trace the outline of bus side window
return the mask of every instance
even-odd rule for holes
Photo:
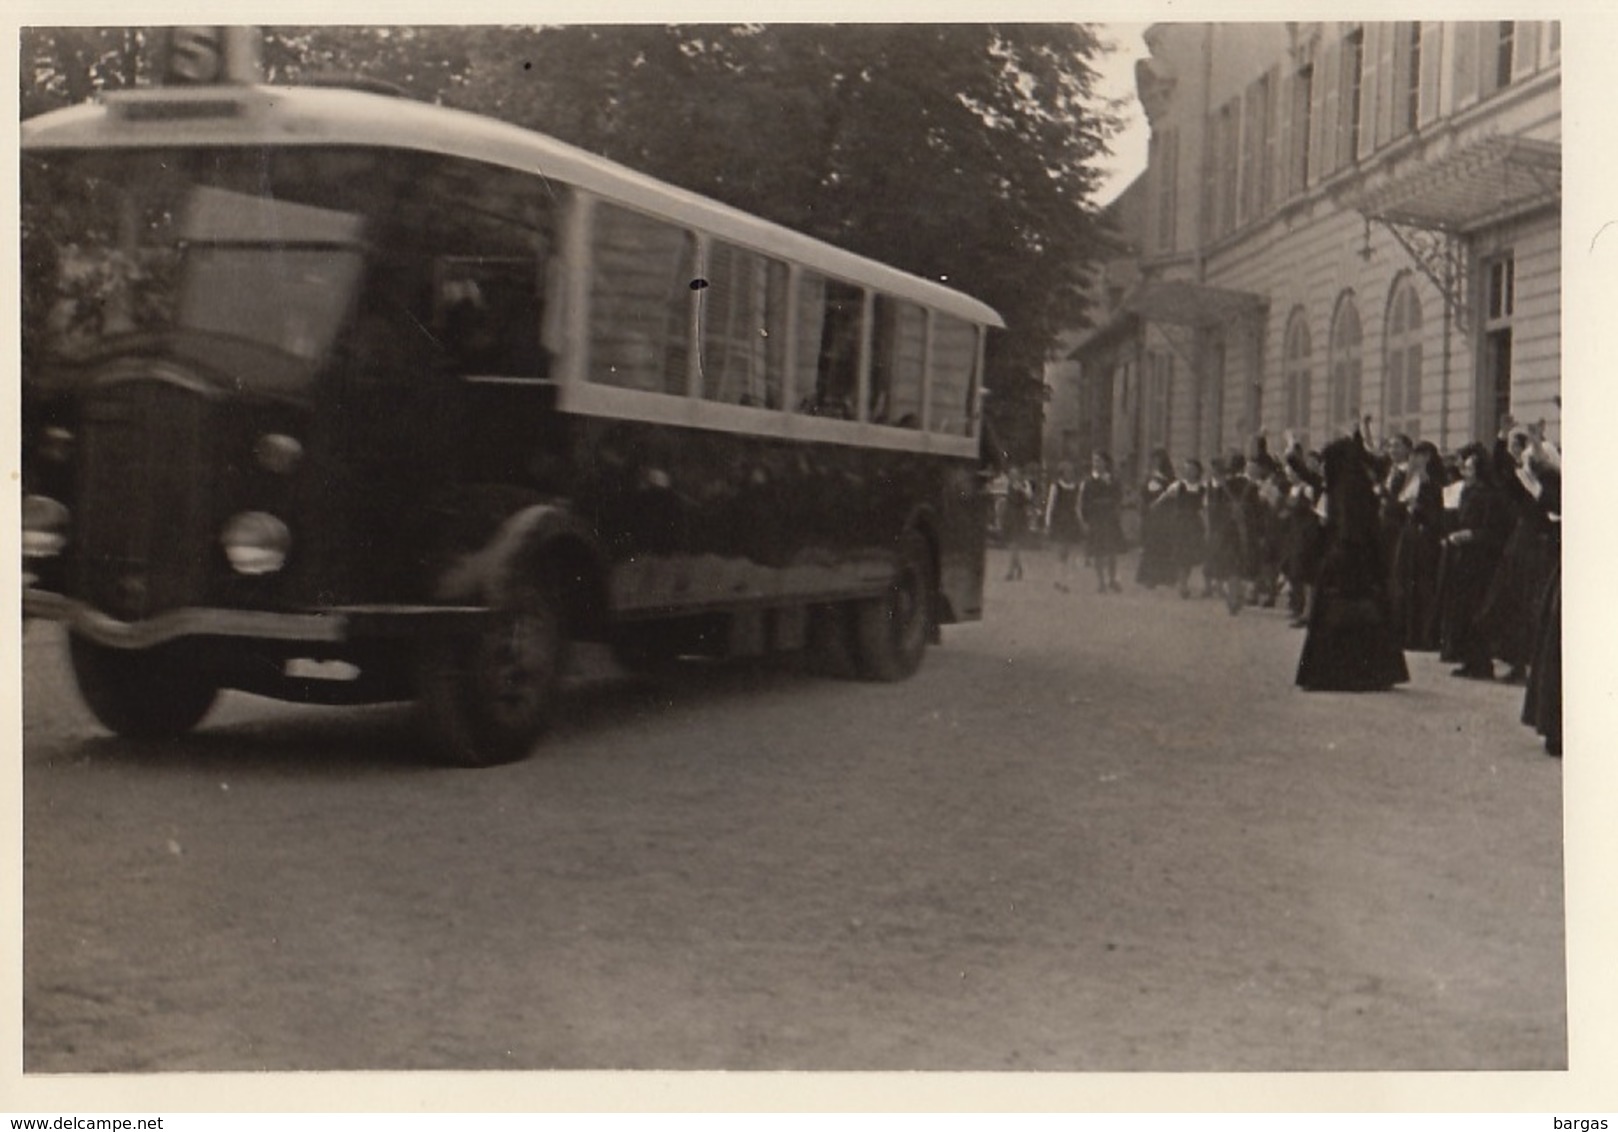
[[[860,288],[805,273],[801,278],[799,302],[797,388],[803,390],[798,410],[807,414],[854,420],[856,413],[863,293]]]
[[[773,409],[781,408],[782,379],[785,369],[785,307],[788,269],[784,263],[715,240],[709,247],[703,274],[706,285],[697,292],[702,347],[699,357],[702,396],[708,400]]]
[[[532,178],[516,171],[458,159],[422,157],[411,194],[402,201],[392,236],[397,251],[420,257],[423,287],[431,291],[426,318],[448,372],[460,376],[510,376],[540,378],[547,376],[549,356],[540,341],[546,305],[545,283],[553,237],[553,201]]]
[[[589,325],[590,380],[623,388],[680,395],[686,392],[691,304],[701,289],[695,289],[695,242],[684,228],[604,202],[595,209]]]
[[[974,407],[972,402],[978,357],[978,329],[974,324],[943,314],[935,314],[934,321],[928,428],[932,432],[971,436]]]
[[[875,320],[868,420],[905,428],[919,428],[926,341],[926,315],[922,307],[879,294],[875,300]]]

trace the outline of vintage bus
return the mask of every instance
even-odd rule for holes
[[[630,665],[684,654],[745,655],[798,648],[865,679],[900,680],[915,671],[939,625],[981,618],[985,535],[978,453],[985,335],[1003,323],[985,304],[509,124],[370,91],[247,85],[138,88],[22,124],[25,614],[66,622],[72,667],[83,698],[102,725],[123,736],[172,737],[198,725],[222,689],[328,704],[418,699],[446,757],[473,766],[526,754],[550,720],[573,642],[605,642]]]

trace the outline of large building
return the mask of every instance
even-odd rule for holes
[[[1204,457],[1240,448],[1262,430],[1277,450],[1286,431],[1317,447],[1369,414],[1380,432],[1430,439],[1445,451],[1494,434],[1504,413],[1559,433],[1561,132],[1560,27],[1556,22],[1401,22],[1371,23],[1161,24],[1150,27],[1135,79],[1151,130],[1148,166],[1119,216],[1136,248],[1126,288],[1100,294],[1098,323],[1071,350],[1048,427],[1045,450],[1083,459],[1091,449],[1108,448],[1136,482],[1151,449]]]

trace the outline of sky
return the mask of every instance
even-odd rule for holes
[[[1147,53],[1141,36],[1148,24],[1105,23],[1100,25],[1103,42],[1115,47],[1100,60],[1097,68],[1101,74],[1100,93],[1107,98],[1125,97],[1130,101],[1124,110],[1125,126],[1111,144],[1113,153],[1101,162],[1104,177],[1096,196],[1097,203],[1105,205],[1115,199],[1145,167],[1147,156],[1147,126],[1143,110],[1135,96],[1134,63]]]

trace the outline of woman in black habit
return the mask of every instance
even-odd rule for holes
[[[1535,639],[1521,719],[1544,738],[1546,752],[1559,758],[1562,754],[1561,578],[1560,549],[1561,506],[1560,455],[1540,438],[1536,438],[1518,480],[1534,500],[1548,531],[1550,570],[1539,603]]]
[[[1500,558],[1512,517],[1504,506],[1498,486],[1494,483],[1488,449],[1474,442],[1461,450],[1462,489],[1460,505],[1442,549],[1440,595],[1440,658],[1461,663],[1451,675],[1478,680],[1493,680],[1492,644],[1481,616]]]
[[[1152,451],[1149,461],[1149,472],[1140,494],[1140,525],[1141,553],[1136,574],[1136,582],[1149,589],[1162,585],[1172,585],[1178,580],[1178,573],[1174,552],[1173,514],[1168,508],[1155,506],[1177,479],[1166,449],[1157,448]]]
[[[1323,550],[1315,580],[1315,589],[1296,677],[1297,686],[1313,691],[1383,691],[1410,679],[1390,610],[1385,556],[1381,546],[1379,512],[1370,456],[1357,437],[1336,440],[1323,451],[1326,509]]]
[[[1405,650],[1433,652],[1438,649],[1438,578],[1445,523],[1443,496],[1444,470],[1439,452],[1430,441],[1422,441],[1414,446],[1407,477],[1393,505],[1400,509],[1396,541],[1393,547],[1392,590],[1394,618]]]

